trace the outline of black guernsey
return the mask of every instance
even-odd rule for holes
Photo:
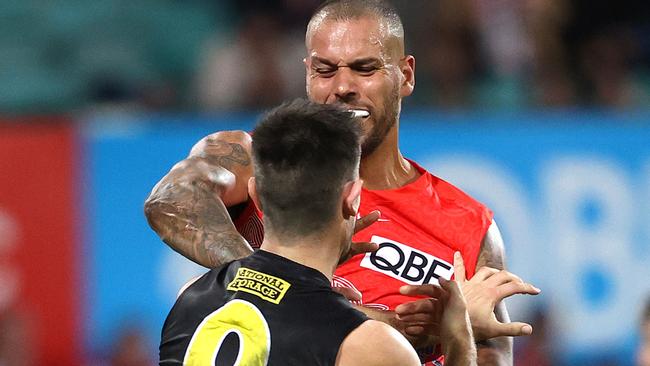
[[[160,365],[229,366],[237,364],[244,366],[325,365],[334,365],[340,345],[346,336],[368,318],[364,314],[353,308],[345,298],[331,289],[329,281],[321,272],[266,251],[260,250],[249,257],[229,263],[209,271],[185,290],[177,300],[163,326],[160,348]]]

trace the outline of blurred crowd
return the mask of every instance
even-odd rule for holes
[[[412,20],[406,30],[418,61],[419,103],[446,108],[495,108],[595,106],[612,107],[640,107],[649,105],[650,81],[647,74],[650,69],[650,16],[650,4],[644,1],[626,0],[615,2],[603,0],[442,0],[438,1],[409,1],[404,13]]]
[[[0,111],[23,114],[80,110],[105,106],[141,109],[184,111],[259,110],[290,98],[304,95],[304,30],[310,14],[319,4],[320,0],[216,1],[201,0],[167,1],[144,0],[136,2],[93,0],[81,3],[71,0],[62,0],[44,6],[35,0],[3,3],[0,8],[0,39]],[[502,109],[592,107],[636,109],[650,106],[650,3],[640,0],[411,0],[395,2],[404,20],[408,52],[416,56],[417,93],[404,101],[409,105],[449,109]]]

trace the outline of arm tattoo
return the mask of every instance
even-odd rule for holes
[[[480,251],[476,266],[476,270],[477,270],[484,266],[500,269],[505,269],[504,256],[504,247],[503,240],[496,224],[493,222],[483,238]]]
[[[204,266],[212,268],[227,262],[244,257],[252,253],[252,249],[245,239],[237,232],[223,203],[219,200],[215,199],[212,192],[202,184],[194,184],[188,185],[179,185],[173,192],[173,200],[166,199],[169,195],[164,195],[148,203],[146,207],[150,224],[162,239],[166,243],[173,249],[188,258]]]
[[[212,163],[217,164],[227,169],[231,169],[235,163],[243,166],[247,166],[251,164],[250,156],[240,144],[227,142],[208,137],[206,140],[206,153],[204,157],[212,162]]]
[[[481,366],[494,365],[513,365],[513,360],[512,356],[513,348],[513,341],[511,337],[499,337],[479,342],[477,342],[477,364]],[[476,271],[484,266],[500,269],[505,269],[504,252],[504,247],[503,240],[496,224],[493,221],[491,226],[483,239],[479,256],[476,266]],[[504,302],[502,302],[496,305],[494,312],[497,319],[501,322],[510,322],[509,316]]]
[[[253,252],[249,244],[237,231],[221,199],[219,183],[224,173],[251,165],[250,155],[242,145],[212,138],[207,138],[196,152],[165,176],[154,188],[145,205],[145,212],[150,225],[171,248],[188,258],[206,267],[214,267],[229,261],[247,256]]]

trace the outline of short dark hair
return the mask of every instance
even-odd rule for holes
[[[650,323],[650,298],[649,296],[646,300],[645,305],[642,312],[641,318],[642,324],[649,323]]]
[[[252,148],[257,190],[264,215],[265,226],[279,232],[300,235],[310,234],[320,230],[333,219],[339,210],[338,204],[343,185],[357,177],[360,154],[361,127],[351,113],[333,105],[319,104],[303,99],[296,99],[273,109],[264,115],[253,131]]]
[[[373,15],[380,19],[385,19],[388,23],[391,33],[403,39],[404,35],[403,26],[400,16],[394,6],[387,1],[383,0],[328,0],[321,4],[314,12],[309,22],[310,25],[317,18],[341,21],[357,18],[368,15]]]

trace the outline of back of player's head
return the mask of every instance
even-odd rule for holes
[[[642,316],[641,318],[642,324],[650,324],[650,298],[649,296],[646,300],[645,305],[642,312]]]
[[[299,235],[305,235],[321,230],[335,219],[335,215],[341,212],[340,201],[343,185],[348,182],[357,178],[360,155],[360,145],[361,127],[350,113],[333,105],[320,104],[300,99],[279,106],[265,114],[254,130],[252,147],[255,170],[256,187],[264,215],[266,225],[277,232]]]
[[[308,34],[319,24],[325,20],[344,21],[359,18],[365,16],[372,16],[378,19],[384,20],[388,26],[388,33],[403,40],[404,36],[403,25],[401,20],[397,11],[388,1],[382,0],[328,0],[323,3],[316,9],[311,18],[308,27]]]

